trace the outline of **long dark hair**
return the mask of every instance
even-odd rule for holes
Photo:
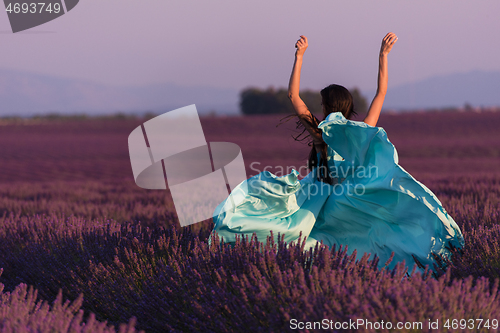
[[[316,168],[317,172],[316,176],[318,180],[325,182],[329,184],[333,185],[333,180],[330,175],[327,162],[327,144],[322,140],[320,147],[320,159],[318,162],[316,146],[313,143],[311,135],[307,133],[305,128],[301,120],[303,120],[311,126],[321,136],[322,132],[318,127],[320,121],[311,112],[309,116],[300,116],[295,114],[282,118],[279,126],[285,119],[289,120],[294,117],[300,118],[296,122],[296,129],[304,129],[296,136],[291,136],[297,141],[303,141],[309,138],[308,145],[312,147],[309,156],[307,165],[309,170]],[[354,111],[353,98],[348,89],[340,85],[335,84],[331,84],[320,91],[322,103],[324,107],[324,116],[323,121],[330,114],[336,112],[341,112],[346,119],[351,119],[352,116],[358,114]]]

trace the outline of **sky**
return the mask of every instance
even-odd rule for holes
[[[0,12],[0,68],[20,70],[63,77],[76,78],[112,85],[143,85],[168,82],[186,86],[201,85],[222,88],[242,89],[249,86],[263,87],[286,87],[293,64],[296,40],[303,34],[309,39],[309,46],[304,57],[301,88],[318,89],[332,83],[368,90],[376,90],[378,54],[382,38],[389,31],[396,33],[399,39],[389,56],[389,87],[420,80],[434,76],[475,70],[500,71],[500,19],[500,0],[466,1],[462,0],[418,1],[387,0],[355,1],[316,0],[312,1],[278,0],[225,1],[215,0],[191,1],[169,0],[80,0],[79,4],[68,13],[52,21],[22,32],[12,33],[6,11]]]

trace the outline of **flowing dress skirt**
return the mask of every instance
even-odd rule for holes
[[[379,267],[383,266],[394,251],[394,257],[388,268],[393,268],[397,262],[405,261],[410,273],[415,263],[413,255],[424,265],[432,266],[434,260],[432,253],[450,256],[449,245],[460,248],[465,244],[459,227],[446,211],[437,197],[424,185],[415,179],[399,165],[397,152],[383,128],[370,126],[363,122],[347,120],[338,112],[330,114],[319,126],[323,132],[323,139],[328,146],[328,162],[330,174],[337,180],[333,186],[315,179],[315,170],[299,181],[297,171],[293,169],[290,174],[280,177],[266,171],[246,180],[231,192],[230,196],[216,208],[214,215],[214,231],[227,243],[235,242],[236,235],[251,237],[254,232],[259,241],[265,242],[272,229],[274,236],[285,234],[286,243],[298,240],[300,233],[306,238],[306,249],[321,242],[329,247],[347,245],[349,254],[356,250],[358,260],[365,253],[375,254],[380,258]],[[231,197],[238,198],[236,207],[226,209]],[[216,234],[212,233],[209,243]]]

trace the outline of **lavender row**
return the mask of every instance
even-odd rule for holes
[[[167,227],[171,225],[180,228],[170,192],[163,190],[148,190],[140,188],[132,181],[108,182],[104,183],[95,181],[75,181],[71,182],[55,181],[53,182],[22,182],[2,184],[0,188],[0,216],[18,215],[51,214],[61,217],[78,216],[87,220],[100,219],[112,219],[118,222],[140,222],[144,225],[152,227]],[[497,224],[500,220],[500,175],[450,176],[435,175],[419,179],[436,194],[443,204],[445,208],[461,227],[468,229],[481,225],[489,226]],[[192,226],[197,230],[201,228],[206,232],[211,227],[210,220]]]
[[[61,180],[96,180],[103,181],[124,179],[131,181],[133,177],[128,152],[128,135],[146,119],[128,119],[118,120],[89,119],[82,121],[57,121],[24,125],[8,124],[0,128],[0,182],[25,181],[31,182]],[[382,115],[379,123],[387,132],[389,138],[397,148],[402,166],[418,178],[428,172],[442,174],[471,174],[496,173],[500,165],[500,134],[497,130],[500,126],[500,113],[491,112],[477,113],[435,113],[420,114]],[[201,121],[207,142],[234,142],[241,147],[248,174],[252,175],[266,167],[299,167],[304,165],[310,149],[307,145],[294,141],[291,136],[298,134],[291,121],[276,128],[281,116],[268,116],[212,118],[202,118]]]
[[[3,292],[4,286],[0,283],[0,329],[3,333],[30,332],[48,333],[53,332],[64,333],[68,332],[77,333],[117,333],[114,327],[109,325],[105,322],[100,322],[95,319],[95,315],[91,313],[85,321],[83,319],[84,315],[84,311],[80,309],[83,301],[82,296],[71,302],[67,301],[63,303],[62,293],[59,293],[52,306],[46,302],[41,300],[37,300],[37,290],[24,284],[20,284],[11,292]],[[136,318],[132,318],[128,324],[121,324],[118,331],[120,333],[132,333],[137,332],[134,327]]]
[[[453,255],[454,266],[437,279],[429,272],[423,275],[414,272],[409,279],[400,265],[391,271],[376,269],[377,259],[365,257],[358,262],[343,249],[316,248],[314,252],[306,252],[301,242],[288,247],[282,240],[242,240],[233,247],[215,242],[209,247],[206,242],[209,230],[198,230],[155,227],[151,228],[108,220],[86,220],[78,217],[60,218],[53,216],[26,216],[14,215],[0,219],[0,241],[3,245],[0,251],[0,267],[5,268],[1,280],[8,290],[13,290],[22,282],[38,289],[41,299],[50,300],[56,298],[61,288],[65,298],[75,300],[83,293],[83,310],[96,314],[96,319],[118,325],[136,316],[138,328],[149,332],[178,331],[283,331],[290,330],[290,320],[317,321],[327,318],[336,321],[347,321],[361,318],[372,321],[423,321],[450,318],[499,318],[500,304],[497,294],[500,253],[495,245],[500,229],[475,227],[463,233],[467,243],[463,255]]]

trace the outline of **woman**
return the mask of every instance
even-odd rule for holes
[[[443,207],[441,203],[427,187],[416,180],[399,165],[396,149],[388,139],[384,130],[376,126],[382,107],[387,89],[387,57],[398,38],[394,33],[388,33],[383,39],[379,55],[378,89],[363,122],[347,120],[354,114],[352,97],[348,90],[338,85],[330,85],[321,91],[323,111],[325,118],[320,124],[298,95],[303,54],[308,46],[307,38],[301,35],[296,44],[295,61],[289,83],[289,97],[301,124],[312,138],[312,148],[308,163],[311,172],[302,180],[297,180],[298,172],[294,170],[288,175],[279,178],[267,170],[245,181],[233,191],[239,202],[235,209],[226,209],[225,205],[233,201],[227,199],[217,207],[214,216],[214,231],[209,240],[216,235],[229,243],[234,243],[237,235],[243,236],[255,233],[259,241],[265,241],[272,229],[274,235],[281,234],[288,243],[298,240],[300,234],[306,238],[306,249],[322,243],[330,247],[343,245],[348,247],[348,255],[356,249],[358,260],[365,252],[380,257],[379,268],[394,254],[390,269],[403,260],[411,272],[417,258],[420,263],[433,267],[433,253],[450,257],[449,246],[461,247],[465,244],[460,229]]]

